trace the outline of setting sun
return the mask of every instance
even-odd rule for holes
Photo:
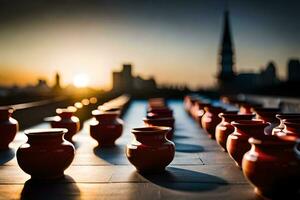
[[[89,77],[85,74],[78,74],[74,76],[73,81],[74,86],[80,88],[87,87],[89,83]]]

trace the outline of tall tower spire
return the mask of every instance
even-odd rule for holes
[[[223,33],[220,50],[219,53],[219,60],[220,70],[218,76],[219,81],[222,81],[220,82],[231,80],[235,75],[234,68],[233,70],[234,62],[234,53],[232,40],[230,27],[229,12],[227,9],[224,14],[224,18]]]

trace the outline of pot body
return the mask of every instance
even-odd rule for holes
[[[218,117],[218,114],[226,110],[223,110],[225,109],[219,107],[215,107],[209,106],[210,107],[205,107],[205,113],[202,117],[201,121],[202,127],[211,139],[215,139],[215,134],[216,126],[221,122],[221,118]]]
[[[164,171],[166,166],[170,164],[174,157],[175,153],[175,147],[174,143],[166,139],[166,133],[171,129],[168,127],[146,127],[142,128],[139,128],[138,131],[133,131],[134,139],[131,144],[128,144],[126,148],[126,155],[131,164],[133,164],[138,171],[144,173],[148,173],[159,172]]]
[[[13,141],[15,137],[19,127],[17,120],[9,116],[5,117],[0,119],[0,150],[4,150],[9,148],[9,144]]]
[[[110,147],[115,145],[115,141],[122,135],[123,129],[123,122],[120,118],[119,119],[117,114],[113,115],[109,114],[102,114],[102,116],[96,116],[94,120],[90,123],[90,133],[91,137],[95,139],[100,147]]]
[[[64,176],[64,170],[69,167],[72,162],[74,158],[75,153],[74,146],[63,138],[63,133],[61,130],[60,132],[43,134],[45,132],[41,132],[35,135],[27,134],[28,140],[27,142],[19,147],[16,154],[18,163],[20,167],[25,173],[30,174],[32,179],[55,179]],[[57,130],[55,129],[49,129],[52,130]]]
[[[62,117],[58,116],[57,119],[59,120],[54,120],[50,122],[52,128],[65,128],[69,131],[65,134],[64,138],[69,141],[72,142],[72,139],[75,134],[80,130],[80,123],[79,118],[75,116],[67,117]]]
[[[252,145],[251,150],[246,153],[243,158],[242,167],[244,175],[255,188],[255,192],[260,195],[268,197],[272,197],[280,195],[284,195],[286,197],[295,193],[296,193],[299,188],[300,168],[300,160],[296,157],[295,148],[294,150],[295,143],[293,142],[280,141],[280,139],[272,138],[276,136],[270,136],[272,140],[267,139],[261,140],[255,140],[253,137],[249,140]]]

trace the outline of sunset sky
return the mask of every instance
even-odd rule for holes
[[[131,62],[134,66],[134,74],[145,77],[154,76],[158,83],[188,84],[193,87],[198,86],[210,86],[216,81],[214,77],[218,69],[217,57],[221,34],[224,10],[227,4],[230,11],[232,33],[236,52],[236,67],[238,71],[252,70],[257,71],[271,60],[275,62],[281,78],[285,78],[288,58],[300,58],[300,22],[299,1],[252,0],[242,1],[200,0],[116,0],[82,1],[74,0],[30,1],[22,2],[2,0],[0,8],[0,84],[10,85],[15,84],[34,84],[38,78],[46,78],[52,85],[56,71],[61,74],[63,84],[72,83],[74,77],[79,74],[85,74],[90,80],[91,86],[109,88],[111,85],[111,70],[120,70],[122,62]]]

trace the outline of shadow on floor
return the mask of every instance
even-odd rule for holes
[[[188,144],[180,143],[175,141],[176,149],[177,152],[193,153],[203,152],[204,150],[204,148],[202,146],[198,145]]]
[[[8,162],[12,159],[14,158],[15,154],[14,150],[12,149],[8,149],[6,150],[1,150],[0,153],[0,165],[3,165]]]
[[[129,162],[126,157],[125,152],[125,146],[121,145],[117,145],[119,146],[109,147],[104,148],[102,147],[95,147],[93,150],[95,155],[104,160],[112,164],[129,164]]]
[[[30,179],[25,182],[20,198],[22,200],[37,200],[35,199],[52,200],[52,199],[59,200],[61,199],[66,200],[75,200],[80,199],[80,191],[72,177],[65,175],[65,177],[57,180],[46,181],[36,180]]]
[[[223,185],[228,185],[227,181],[226,181],[219,177],[199,172],[183,169],[171,167],[168,167],[166,171],[161,173],[153,174],[141,174],[139,175],[151,182],[162,187],[175,190],[195,192],[213,190]]]

